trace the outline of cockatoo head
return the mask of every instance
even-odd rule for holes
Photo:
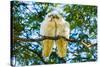
[[[45,20],[49,19],[47,20],[50,21],[53,19],[57,19],[58,20],[62,19],[62,17],[59,12],[55,11],[51,11],[53,12],[48,13],[45,18]]]

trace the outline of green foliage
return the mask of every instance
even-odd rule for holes
[[[41,42],[36,42],[32,43],[28,42],[14,42],[16,43],[10,45],[15,45],[12,48],[12,54],[11,58],[16,58],[15,59],[16,63],[15,65],[26,65],[43,64],[49,64],[68,63],[81,62],[92,61],[96,61],[97,59],[97,40],[96,42],[97,36],[97,8],[96,6],[84,5],[63,4],[54,3],[56,4],[50,3],[45,3],[35,2],[31,2],[25,1],[27,2],[12,1],[11,4],[11,15],[13,28],[13,32],[12,32],[14,36],[25,38],[30,38],[39,37],[37,33],[35,32],[39,32],[41,22],[43,21],[46,14],[51,11],[55,8],[61,9],[63,11],[62,14],[64,16],[65,20],[69,22],[71,26],[70,25],[71,29],[70,38],[79,39],[77,40],[81,39],[88,43],[91,43],[92,47],[88,48],[80,43],[81,42],[73,43],[70,42],[67,48],[68,48],[68,52],[66,58],[59,58],[54,51],[53,53],[52,53],[48,62],[45,62],[43,58],[41,53],[42,51],[42,47],[40,43]],[[58,5],[63,6],[63,8],[57,7],[60,6]],[[14,59],[10,59],[12,60]]]

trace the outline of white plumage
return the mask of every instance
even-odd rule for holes
[[[61,36],[65,36],[63,37],[69,38],[70,32],[70,24],[63,19],[63,17],[57,12],[53,11],[49,13],[48,13],[45,18],[43,22],[41,24],[40,30],[40,34],[46,36],[53,36],[54,37],[58,35]],[[62,39],[56,40],[56,43],[55,40],[50,40],[48,39],[43,41],[42,44],[42,49],[43,47],[42,51],[42,55],[45,57],[49,57],[52,51],[52,50],[54,43],[54,41],[57,47],[57,53],[59,57],[65,57],[67,52],[67,48],[68,42],[61,38]]]

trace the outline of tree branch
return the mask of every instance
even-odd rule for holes
[[[13,39],[14,41],[18,41],[31,42],[37,42],[42,41],[47,39],[52,40],[57,40],[62,38],[66,41],[73,42],[79,42],[81,40],[69,39],[63,36],[57,36],[53,37],[49,36],[42,36],[39,38],[31,39],[33,38],[28,39],[24,38],[14,37]]]
[[[31,38],[29,39],[17,37],[14,36],[13,38],[13,42],[21,41],[24,42],[38,42],[49,39],[50,40],[57,40],[62,38],[63,39],[66,41],[73,42],[79,42],[88,48],[89,48],[95,45],[95,44],[86,43],[82,40],[70,39],[67,38],[63,36],[57,36],[53,37],[49,36],[44,36],[39,34],[40,38],[31,39],[33,38]]]

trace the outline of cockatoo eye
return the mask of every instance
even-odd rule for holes
[[[57,15],[56,15],[51,14],[47,16],[50,18],[53,18],[57,19],[61,18]]]
[[[52,17],[52,15],[48,15],[48,17]]]
[[[51,17],[54,18],[59,19],[59,16],[55,15]]]
[[[55,18],[58,19],[59,19],[59,16],[56,15]]]

